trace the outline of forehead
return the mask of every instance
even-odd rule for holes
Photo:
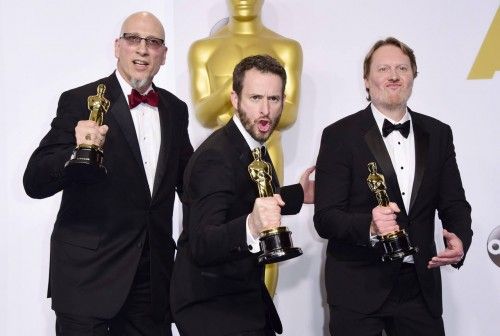
[[[266,73],[261,72],[254,68],[245,72],[242,91],[248,93],[255,93],[277,95],[281,95],[283,87],[282,78],[276,74],[268,72]]]
[[[373,54],[372,59],[372,65],[383,64],[410,64],[410,60],[408,56],[399,48],[395,46],[391,45],[384,45],[376,50]]]
[[[137,33],[143,36],[153,36],[158,37],[164,39],[164,30],[160,22],[156,18],[149,16],[138,15],[129,17],[123,24],[122,31],[125,33]]]

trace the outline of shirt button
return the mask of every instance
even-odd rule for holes
[[[404,168],[403,166],[400,167],[402,171]]]
[[[405,192],[402,192],[403,197],[405,194]]]

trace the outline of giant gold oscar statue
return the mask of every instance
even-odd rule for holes
[[[302,50],[300,45],[297,41],[286,38],[272,31],[264,26],[261,19],[261,11],[264,0],[245,1],[237,0],[227,0],[230,14],[228,24],[207,38],[199,40],[193,43],[189,51],[189,62],[192,92],[192,97],[197,118],[204,127],[217,128],[226,124],[232,116],[233,111],[230,99],[230,94],[232,90],[232,75],[235,65],[245,57],[257,54],[268,54],[279,60],[283,65],[287,74],[287,82],[285,90],[286,98],[282,115],[279,124],[267,142],[267,147],[280,182],[283,182],[283,154],[281,142],[281,132],[293,125],[297,118],[300,89],[300,79],[302,68]],[[278,276],[278,268],[277,264],[266,265],[265,282],[270,294],[274,295],[276,288]]]

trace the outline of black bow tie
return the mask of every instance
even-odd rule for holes
[[[400,132],[403,137],[407,138],[409,134],[410,130],[410,120],[408,120],[402,124],[398,123],[399,124],[393,124],[389,121],[385,118],[384,121],[382,129],[382,136],[387,137],[392,131],[396,130]]]

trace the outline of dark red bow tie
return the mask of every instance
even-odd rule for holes
[[[158,93],[154,92],[156,91],[151,90],[145,95],[141,95],[137,90],[133,89],[132,88],[132,92],[128,97],[129,106],[131,109],[137,106],[141,103],[145,103],[150,105],[156,107],[158,106],[159,98]]]

